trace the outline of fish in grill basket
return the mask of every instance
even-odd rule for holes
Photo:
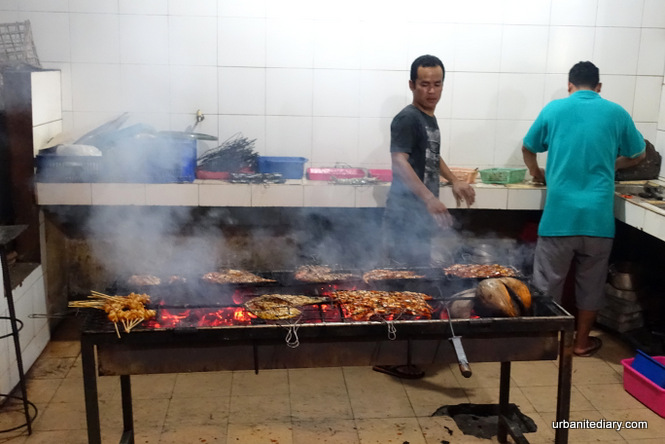
[[[415,271],[403,270],[376,269],[370,271],[363,274],[363,281],[367,283],[371,281],[378,280],[403,279],[420,279],[426,277],[423,275],[418,275]]]
[[[388,317],[398,317],[405,314],[430,319],[432,315],[432,308],[427,301],[433,298],[425,294],[407,291],[348,290],[331,292],[331,297],[341,306],[344,312],[354,320],[367,321],[377,317],[381,319]]]
[[[294,275],[295,279],[305,282],[327,282],[344,280],[353,278],[356,276],[351,273],[334,272],[329,266],[305,265],[297,269]]]
[[[203,275],[201,279],[209,283],[222,284],[237,284],[258,283],[275,282],[275,280],[267,279],[247,271],[234,269],[228,269],[226,270],[222,270],[215,272],[210,272]]]
[[[312,297],[301,295],[271,294],[267,294],[251,299],[244,304],[247,309],[261,319],[272,320],[290,319],[299,316],[303,312],[297,307],[302,306],[320,303],[326,301],[326,298],[320,297]]]
[[[514,268],[496,264],[457,264],[444,268],[443,270],[445,274],[462,278],[478,278],[513,277],[518,277],[518,272]]]

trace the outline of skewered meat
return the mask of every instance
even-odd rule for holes
[[[169,276],[168,280],[168,284],[170,285],[175,284],[183,284],[187,282],[187,280],[185,277],[176,275],[171,275],[173,276]]]
[[[333,272],[330,267],[324,266],[305,265],[298,268],[295,273],[295,279],[306,282],[328,282],[349,279],[355,277],[352,273],[347,273]]]
[[[387,317],[397,317],[404,314],[423,317],[428,319],[431,318],[432,308],[427,302],[431,297],[426,294],[406,291],[401,292],[393,291],[353,290],[346,291],[335,291],[330,296],[339,303],[346,314],[355,320],[362,320],[367,321],[374,317],[384,319]]]
[[[497,264],[457,264],[443,269],[446,274],[464,278],[482,278],[505,277],[514,277],[518,275],[517,271],[513,268],[504,266]]]
[[[480,282],[477,288],[477,293],[478,299],[484,307],[494,314],[503,316],[514,317],[524,314],[531,308],[531,294],[527,287],[522,281],[512,278],[497,278],[495,279],[486,279]]]
[[[376,269],[370,271],[363,274],[363,281],[367,283],[373,280],[403,279],[418,279],[426,277],[422,275],[417,275],[415,271],[401,270]]]
[[[128,285],[145,286],[152,286],[161,284],[161,279],[157,276],[145,274],[146,275],[132,275],[128,280]]]
[[[231,284],[252,283],[275,282],[274,280],[264,278],[247,271],[232,269],[222,270],[216,272],[210,272],[203,275],[202,279],[207,282],[219,284]]]

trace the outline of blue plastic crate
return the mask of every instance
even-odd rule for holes
[[[95,182],[98,180],[103,169],[103,156],[68,156],[53,154],[39,154],[35,157],[36,179],[39,182],[72,183],[82,183]]]
[[[632,368],[660,387],[665,388],[665,365],[664,365],[640,350],[637,350],[637,354],[632,364]]]
[[[284,179],[302,179],[304,172],[304,165],[308,159],[301,157],[287,157],[265,156],[259,156],[257,162],[257,168],[259,173],[280,173]]]

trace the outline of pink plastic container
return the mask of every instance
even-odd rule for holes
[[[330,181],[334,177],[338,179],[344,179],[363,178],[366,174],[365,170],[360,168],[319,168],[311,167],[307,169],[307,179],[312,180]]]
[[[380,181],[387,182],[391,182],[392,180],[392,170],[390,169],[369,169],[369,173],[371,177],[375,177],[376,178]]]
[[[620,361],[624,367],[623,380],[624,389],[649,408],[660,416],[665,418],[665,389],[660,387],[632,367],[634,357]],[[665,356],[654,356],[653,359],[662,364],[665,364]]]

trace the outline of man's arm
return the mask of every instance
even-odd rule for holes
[[[475,190],[466,182],[458,179],[451,171],[442,158],[440,158],[439,167],[440,174],[453,186],[453,194],[456,200],[458,207],[463,199],[468,205],[466,206],[471,206],[475,201]]]
[[[537,155],[524,146],[522,146],[522,150],[523,158],[524,162],[528,169],[530,174],[533,178],[533,182],[545,183],[545,176],[544,169],[539,167],[537,159]]]
[[[617,157],[615,164],[615,171],[620,169],[627,168],[634,166],[638,164],[643,161],[646,157],[646,149],[640,155],[634,158],[624,157],[626,156],[621,156]]]
[[[399,177],[402,182],[426,205],[427,209],[440,227],[448,227],[452,225],[452,219],[446,207],[424,184],[418,177],[408,161],[409,154],[400,152],[393,152],[391,155],[393,174]]]

